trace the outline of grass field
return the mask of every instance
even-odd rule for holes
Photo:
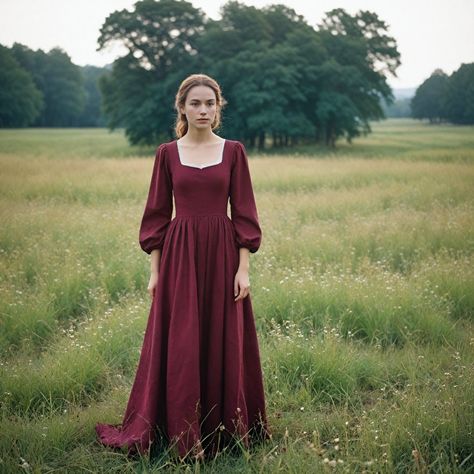
[[[138,247],[138,232],[153,163],[154,147],[130,148],[121,131],[110,133],[102,129],[0,130],[0,468],[0,472],[151,472],[166,468],[167,472],[278,472],[297,473],[338,472],[474,472],[474,264],[474,127],[432,126],[408,120],[392,120],[372,125],[374,132],[349,144],[341,143],[335,151],[298,146],[293,155],[248,153],[263,235],[261,250],[251,256],[250,280],[262,361],[269,422],[274,439],[235,458],[224,453],[206,466],[179,465],[171,453],[160,459],[132,459],[97,444],[94,428],[96,421],[120,423],[133,379],[151,302],[146,291],[150,258]]]

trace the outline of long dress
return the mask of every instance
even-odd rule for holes
[[[162,249],[158,282],[152,302],[136,374],[122,424],[96,424],[96,430],[100,443],[112,447],[128,447],[128,454],[147,453],[153,445],[173,445],[183,459],[200,445],[206,455],[212,455],[237,439],[247,448],[254,442],[272,438],[266,415],[263,382],[257,336],[250,294],[235,303],[234,280],[239,264],[239,248],[244,247],[254,254],[260,246],[262,238],[245,147],[240,141],[226,139],[220,162],[204,166],[186,164],[181,161],[177,140],[163,143],[157,148],[148,196],[139,232],[139,245],[149,255],[153,249]],[[171,220],[174,194],[175,216]],[[227,216],[230,202],[231,219]]]

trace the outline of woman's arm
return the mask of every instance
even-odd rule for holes
[[[250,266],[249,259],[249,255],[250,253],[248,248],[242,247],[239,250],[239,269],[249,271],[249,264]]]
[[[151,273],[155,273],[153,272],[159,273],[159,270],[161,258],[161,250],[159,249],[155,249],[151,251],[150,257],[150,267]]]
[[[242,247],[239,250],[239,266],[236,274],[234,278],[234,301],[245,298],[249,294],[250,290],[249,271],[249,256],[250,252],[248,248]]]

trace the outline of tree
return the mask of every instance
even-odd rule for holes
[[[440,69],[436,69],[429,78],[424,81],[417,89],[411,103],[412,117],[419,119],[427,118],[431,123],[442,121],[446,116],[445,105],[448,82],[448,76]]]
[[[225,95],[227,102],[223,126],[226,134],[245,141],[249,146],[264,147],[267,137],[271,137],[274,146],[295,143],[298,138],[314,136],[314,126],[305,114],[307,99],[304,93],[310,89],[303,83],[310,61],[316,58],[305,58],[305,52],[312,53],[316,50],[310,48],[316,37],[314,29],[310,27],[293,10],[281,5],[272,5],[261,10],[232,1],[224,5],[221,9],[222,21],[212,23],[201,36],[197,43],[199,52],[198,59],[204,70],[219,80]]]
[[[162,0],[158,2],[153,0],[143,0],[136,3],[133,11],[123,10],[111,13],[101,28],[98,41],[100,50],[113,41],[121,41],[130,52],[114,62],[111,74],[102,77],[99,84],[103,97],[103,108],[109,119],[108,125],[112,129],[121,125],[126,126],[126,134],[132,144],[144,143],[149,144],[154,143],[166,132],[170,138],[172,131],[170,126],[173,115],[173,96],[175,92],[176,82],[169,87],[171,79],[177,80],[177,71],[191,72],[190,63],[196,54],[195,41],[204,26],[204,14],[186,1]]]
[[[299,88],[299,76],[293,60],[297,57],[294,50],[286,45],[280,45],[270,48],[268,43],[264,43],[268,49],[262,50],[261,44],[253,43],[227,63],[229,76],[231,80],[227,85],[229,91],[225,98],[231,106],[226,114],[226,131],[232,135],[247,141],[250,146],[258,145],[259,149],[264,148],[266,133],[273,137],[274,144],[288,144],[291,137],[311,135],[314,128],[309,120],[305,117],[303,109],[305,98]]]
[[[83,88],[83,79],[79,67],[73,64],[69,56],[61,48],[54,48],[47,53],[45,72],[45,85],[46,107],[44,113],[44,123],[54,126],[73,126],[76,122],[83,110],[85,103],[85,92]]]
[[[100,31],[98,42],[100,50],[113,41],[120,41],[129,51],[129,64],[152,72],[157,80],[163,79],[188,57],[197,54],[194,44],[197,36],[203,31],[205,14],[199,9],[195,9],[192,4],[186,1],[166,0],[157,1],[153,0],[141,0],[134,4],[135,10],[130,12],[126,9],[112,13],[106,20]]]
[[[22,68],[8,48],[0,44],[0,127],[24,127],[30,125],[39,114],[41,109],[43,97],[41,93],[36,87],[30,74]]]
[[[474,63],[468,64],[462,64],[458,70],[454,72],[449,78],[447,86],[445,90],[446,97],[445,102],[445,115],[451,122],[459,124],[474,124]]]
[[[400,64],[400,55],[397,49],[395,39],[386,34],[387,26],[376,14],[368,11],[360,11],[353,17],[342,9],[334,9],[327,13],[320,27],[322,42],[330,58],[327,64],[322,67],[323,81],[320,88],[321,92],[320,103],[316,105],[318,124],[326,143],[334,145],[337,138],[344,135],[350,141],[353,137],[370,132],[369,121],[381,119],[384,115],[381,99],[389,103],[393,103],[393,93],[386,80],[389,74],[396,76],[396,69]]]
[[[370,130],[367,122],[368,118],[364,121],[360,117],[364,116],[364,107],[369,108],[373,103],[364,104],[367,95],[363,93],[365,82],[359,70],[354,66],[339,64],[335,59],[330,59],[318,68],[319,81],[321,85],[315,106],[315,110],[318,139],[326,145],[334,147],[338,137],[346,135],[349,141],[354,137],[359,135],[361,131],[366,133]],[[366,116],[370,114],[370,110],[367,110]]]
[[[39,126],[75,126],[85,104],[85,92],[83,86],[83,78],[79,67],[73,64],[69,56],[59,48],[54,48],[47,53],[41,50],[33,51],[23,45],[16,43],[12,46],[12,53],[20,64],[31,73],[36,86],[44,96],[44,105],[40,114],[32,125]]]

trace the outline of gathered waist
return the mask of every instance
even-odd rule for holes
[[[226,218],[230,220],[230,218],[227,213],[192,213],[187,214],[183,213],[178,213],[173,219],[187,218],[191,218],[195,217],[199,218],[208,217],[222,217]]]

